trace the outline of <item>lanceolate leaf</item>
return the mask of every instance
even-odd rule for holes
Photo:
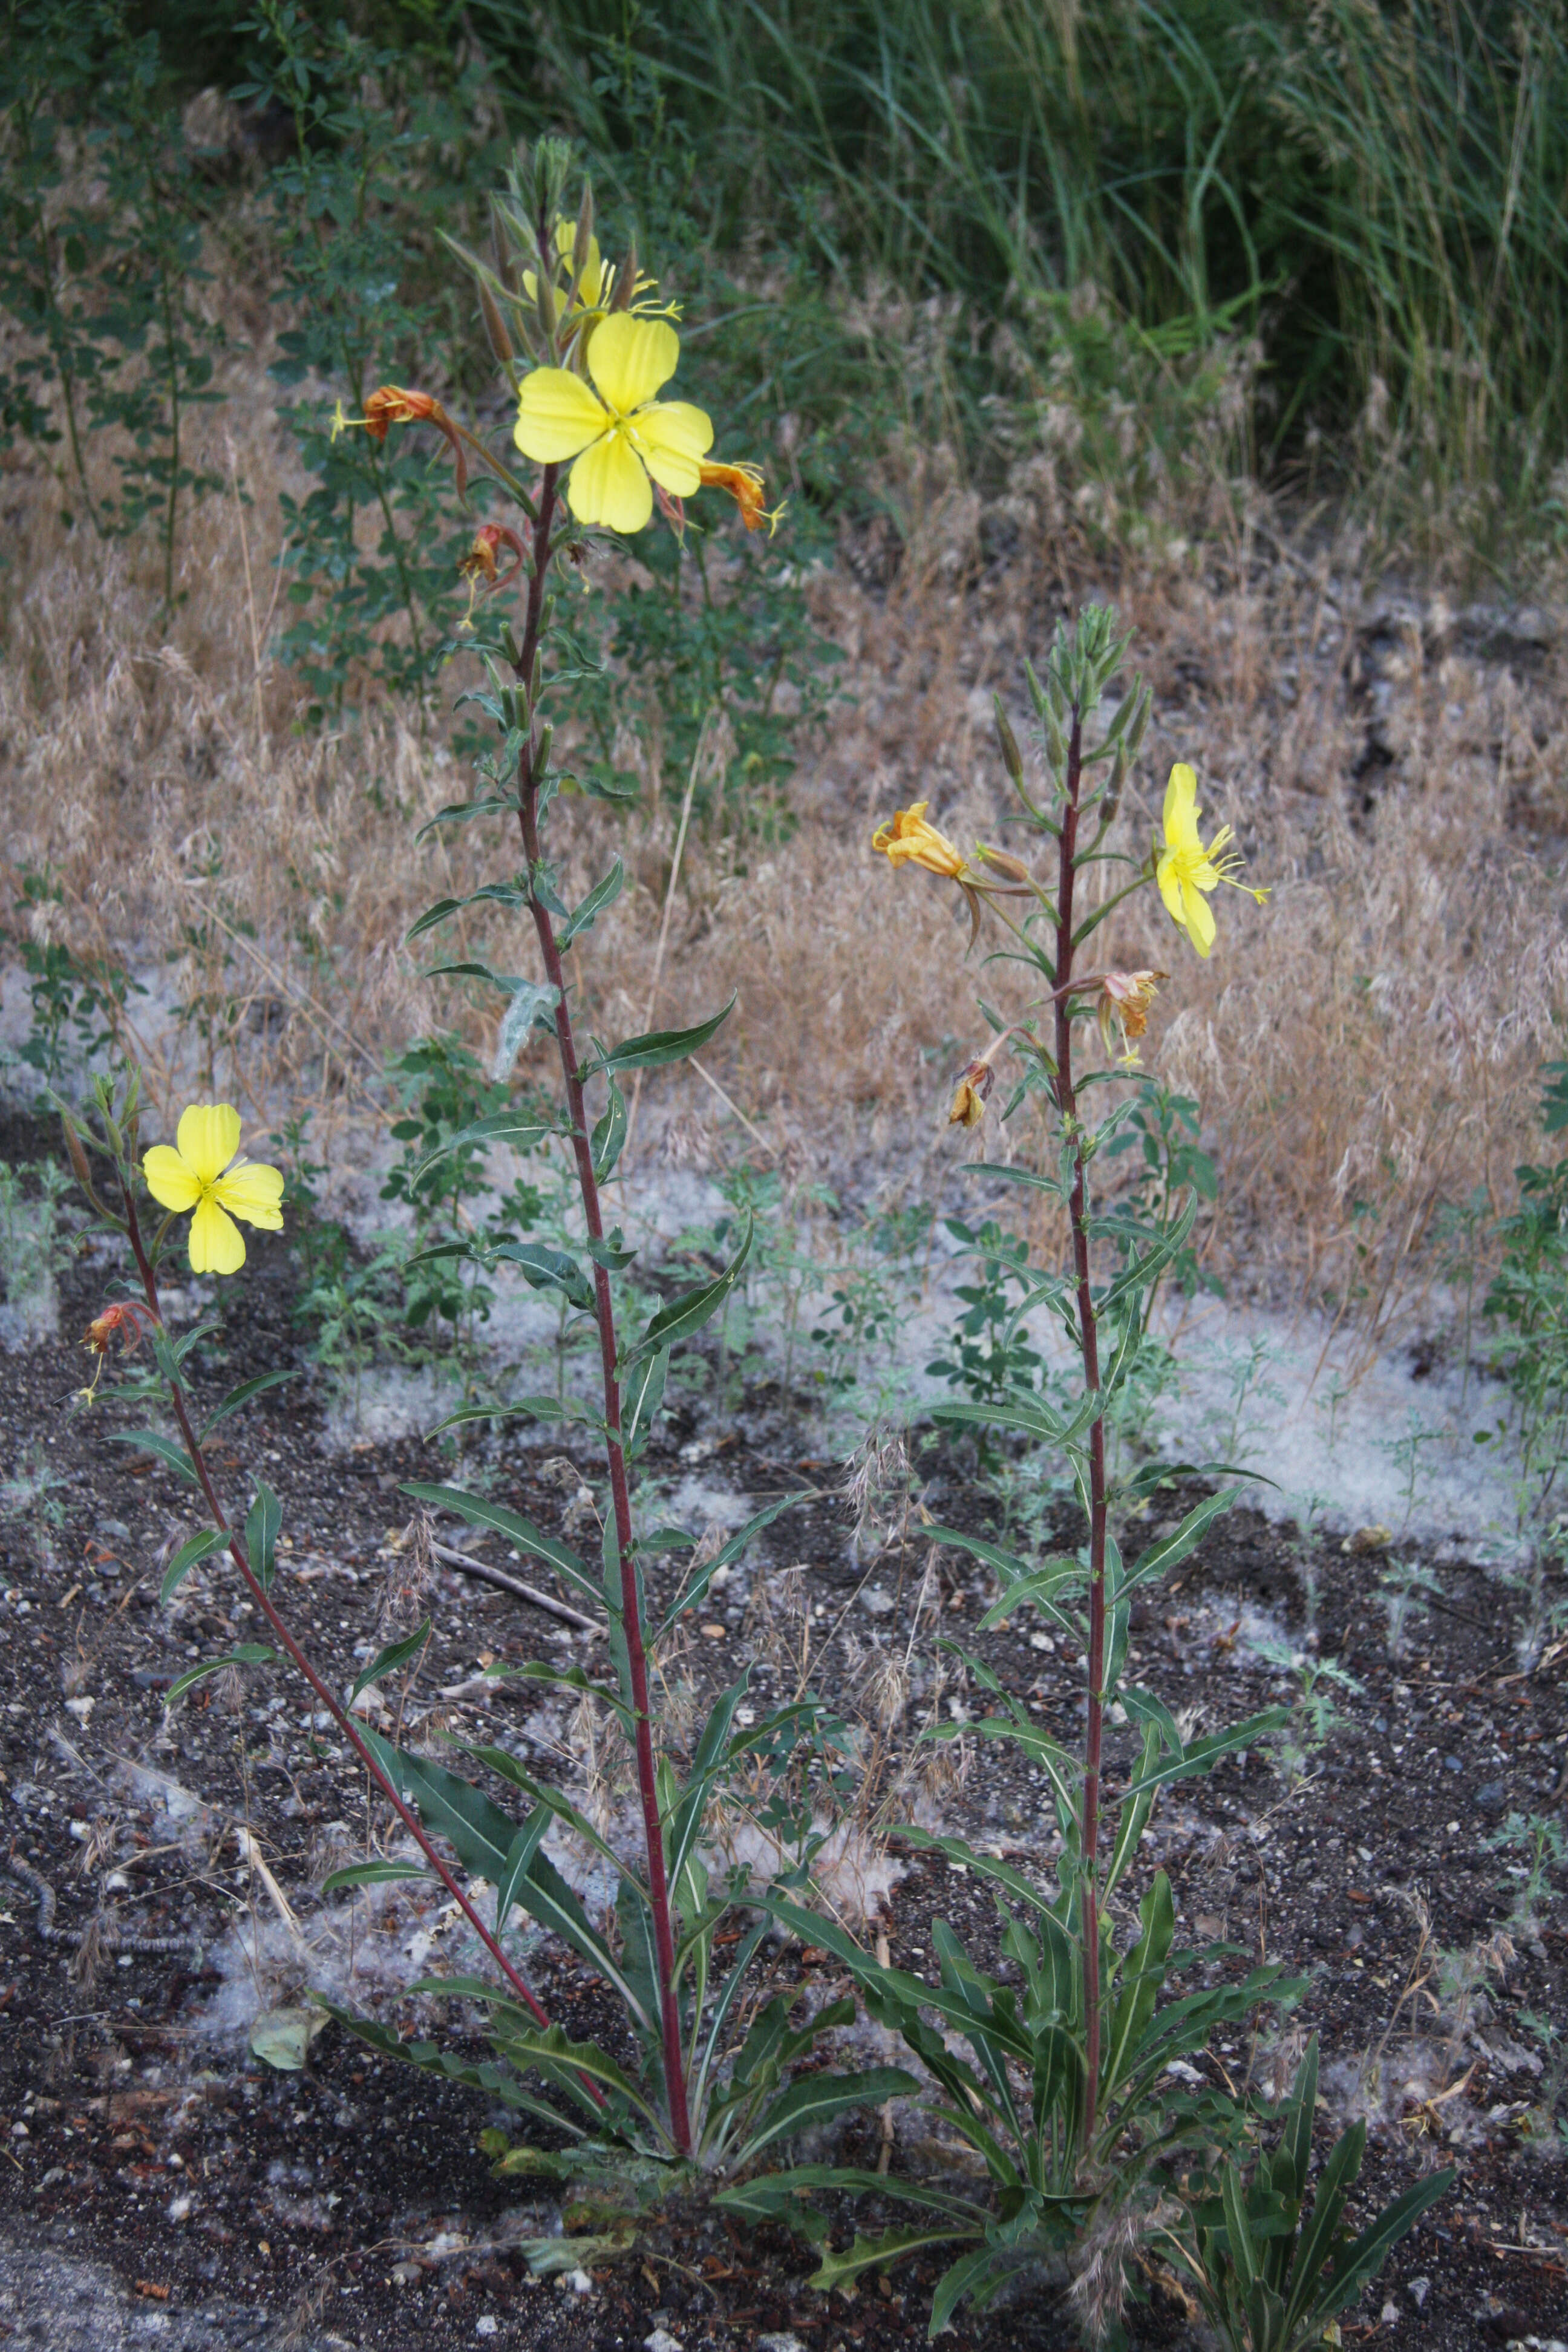
[[[718,1277],[689,1291],[659,1310],[650,1321],[642,1338],[628,1353],[625,1363],[629,1367],[648,1352],[670,1348],[700,1329],[721,1307],[741,1274],[750,1252],[754,1227],[748,1214],[741,1242],[733,1258]]]
[[[189,1690],[203,1681],[228,1668],[276,1662],[279,1654],[268,1645],[258,1643],[240,1644],[228,1655],[197,1664],[180,1675],[171,1686],[165,1696],[165,1707],[171,1707]]]
[[[269,1590],[275,1572],[275,1549],[281,1524],[282,1513],[279,1499],[263,1481],[258,1485],[245,1523],[246,1555],[251,1572],[265,1591]]]
[[[1265,1734],[1286,1727],[1290,1719],[1289,1709],[1273,1707],[1226,1730],[1190,1743],[1180,1758],[1164,1759],[1152,1771],[1139,1770],[1121,1792],[1122,1801],[1173,1780],[1205,1771],[1221,1757],[1241,1748],[1254,1746]]]
[[[608,1050],[594,1066],[604,1071],[620,1072],[658,1066],[687,1058],[710,1041],[729,1016],[737,1000],[733,994],[722,1010],[712,1017],[688,1029],[654,1032],[635,1036]]]
[[[478,1402],[458,1408],[437,1423],[426,1434],[430,1438],[450,1428],[483,1422],[500,1422],[514,1417],[526,1417],[544,1423],[569,1423],[584,1424],[602,1433],[605,1426],[601,1416],[578,1399],[546,1394],[518,1397],[503,1405]]]
[[[922,2250],[978,2233],[976,2227],[955,2223],[952,2225],[892,2230],[872,2238],[857,2233],[849,2249],[841,2252],[827,2248],[819,2266],[806,2284],[824,2294],[844,2286],[868,2269],[886,2266],[900,2259],[907,2259]],[[983,2254],[989,2258],[989,2249],[982,2249]]]
[[[1209,1496],[1187,1513],[1173,1534],[1148,1548],[1126,1576],[1120,1588],[1124,1594],[1158,1577],[1190,1555],[1211,1525],[1230,1508],[1240,1490],[1230,1487]]]
[[[555,1288],[563,1293],[572,1306],[585,1313],[595,1311],[594,1287],[575,1256],[538,1243],[502,1243],[493,1252],[495,1258],[515,1264],[530,1286],[538,1289]]]
[[[898,2067],[881,2067],[853,2074],[806,2074],[796,2078],[770,2106],[747,2143],[740,2160],[750,2162],[773,2142],[805,2130],[821,2126],[837,2116],[858,2107],[879,2106],[890,2098],[912,2095],[920,2087],[913,2076]]]
[[[163,1580],[160,1594],[161,1604],[166,1604],[184,1578],[199,1561],[226,1546],[229,1537],[223,1531],[209,1527],[182,1544],[170,1560]]]
[[[416,1190],[429,1171],[461,1150],[471,1146],[507,1145],[521,1154],[532,1151],[560,1129],[554,1123],[521,1111],[509,1110],[489,1115],[454,1133],[421,1160],[409,1181]]]
[[[813,1498],[809,1491],[784,1495],[772,1500],[733,1533],[670,1607],[653,1638],[655,1645],[667,1635],[679,1618],[700,1603],[709,1591],[713,1574],[739,1559],[755,1537],[794,1505]]]
[[[174,1471],[186,1483],[194,1486],[198,1483],[194,1466],[184,1446],[156,1432],[138,1430],[130,1432],[111,1432],[108,1433],[111,1441],[133,1446],[154,1456]]]
[[[577,1556],[565,1545],[543,1534],[526,1517],[489,1500],[447,1486],[405,1481],[399,1491],[465,1520],[468,1524],[486,1528],[504,1536],[510,1545],[552,1565],[578,1592],[595,1602],[600,1599],[600,1586]]]
[[[366,1885],[398,1882],[434,1876],[426,1865],[405,1861],[376,1860],[349,1865],[330,1874],[321,1881],[321,1891],[324,1894],[344,1891]]]
[[[591,1154],[596,1181],[602,1185],[607,1182],[616,1165],[625,1144],[628,1123],[628,1109],[623,1092],[612,1076],[608,1080],[608,1096],[606,1110],[592,1129]]]
[[[414,1632],[403,1639],[384,1646],[360,1673],[354,1680],[350,1696],[351,1706],[364,1690],[418,1657],[430,1635],[432,1621],[427,1615]]]
[[[617,856],[607,874],[588,893],[584,898],[558,929],[556,938],[558,948],[564,950],[581,933],[590,928],[598,916],[616,900],[624,885],[624,866]]]
[[[212,1430],[258,1395],[272,1388],[299,1377],[298,1368],[287,1367],[255,1377],[241,1383],[229,1392],[213,1411],[197,1433],[198,1444],[204,1443]]]

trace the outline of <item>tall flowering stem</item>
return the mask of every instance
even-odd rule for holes
[[[691,2155],[692,2139],[675,1977],[676,1950],[649,1709],[648,1682],[617,1373],[618,1346],[609,1273],[595,1256],[593,1277],[600,1353],[606,1454],[635,1732],[635,1757],[647,1872],[670,2137],[682,2157]],[[602,1209],[564,968],[551,909],[541,889],[543,864],[539,821],[548,749],[537,709],[540,657],[547,609],[546,584],[552,562],[570,528],[561,506],[559,463],[544,465],[531,523],[522,635],[513,667],[525,705],[525,739],[518,760],[517,812],[530,887],[529,904],[547,982],[555,991],[554,1031],[568,1106],[572,1146],[587,1233],[594,1244],[605,1239]],[[554,207],[548,205],[537,216],[542,278],[554,265]]]
[[[1054,1099],[1063,1136],[1071,1142],[1072,1182],[1069,1200],[1079,1339],[1087,1391],[1100,1391],[1098,1319],[1092,1292],[1089,1238],[1088,1153],[1074,1085],[1072,1025],[1075,898],[1082,772],[1082,713],[1075,701],[1070,712],[1058,846],[1055,964]],[[1082,2145],[1089,2147],[1097,2120],[1101,2032],[1098,1875],[1104,1711],[1107,1496],[1104,1410],[1100,1410],[1088,1429],[1089,1507],[1087,1680],[1088,1711],[1080,1814],[1081,1927],[1084,1955],[1085,2101]]]

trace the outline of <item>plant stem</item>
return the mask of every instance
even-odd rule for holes
[[[171,1381],[167,1383],[176,1419],[199,1485],[215,1525],[228,1537],[228,1551],[275,1635],[384,1794],[511,1987],[542,2028],[551,2021],[526,1981],[485,1926],[474,1906],[369,1748],[349,1715],[298,1643],[249,1562],[243,1538],[229,1526],[192,1423],[182,1383]],[[126,1210],[128,1234],[150,1312],[161,1326],[163,1321],[154,1272],[142,1236],[131,1183],[122,1171],[120,1181]]]
[[[1080,1910],[1084,1975],[1086,2086],[1081,2147],[1088,2156],[1097,2120],[1100,2042],[1100,1985],[1098,1878],[1105,1641],[1105,1559],[1107,1515],[1103,1413],[1089,1428],[1089,1621],[1088,1655],[1088,1715],[1080,1827]],[[1079,1341],[1087,1387],[1099,1391],[1098,1331],[1090,1281],[1087,1167],[1073,1083],[1071,1019],[1075,853],[1081,778],[1081,717],[1075,704],[1068,749],[1065,804],[1059,840],[1056,976],[1056,1073],[1054,1089],[1058,1111],[1074,1152],[1074,1176],[1070,1202]]]
[[[647,1676],[627,1477],[622,1440],[616,1338],[608,1271],[595,1262],[595,1318],[599,1333],[606,1447],[631,1699],[636,1719],[635,1747],[658,1976],[665,2081],[671,2137],[680,2156],[689,2157],[692,2144],[675,1979],[675,1949],[650,1719]],[[518,810],[530,884],[530,904],[547,980],[556,992],[555,1029],[570,1116],[573,1148],[588,1235],[599,1242],[604,1229],[583,1087],[571,1022],[565,975],[551,915],[534,886],[541,864],[538,811],[537,740],[531,698],[560,470],[552,464],[543,467],[536,517],[532,528],[532,564],[516,673],[530,701],[527,739],[520,757]]]

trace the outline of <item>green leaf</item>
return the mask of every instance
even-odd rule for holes
[[[165,1708],[172,1708],[192,1687],[227,1668],[277,1662],[281,1654],[268,1645],[260,1643],[240,1644],[228,1655],[195,1665],[180,1675],[170,1687],[164,1701]]]
[[[459,899],[447,897],[439,899],[425,909],[405,934],[405,945],[411,943],[416,939],[462,909],[469,902],[467,898]]]
[[[973,2235],[973,2231],[954,2227],[892,2229],[875,2238],[857,2233],[849,2249],[842,2252],[826,2249],[818,2268],[806,2282],[808,2285],[825,2294],[841,2288],[868,2270],[883,2266],[931,2246],[950,2242],[956,2236]]]
[[[350,1696],[351,1706],[363,1690],[398,1670],[419,1655],[431,1633],[431,1618],[427,1615],[415,1631],[405,1637],[384,1647],[362,1671],[354,1680]]]
[[[199,1484],[193,1463],[184,1446],[153,1431],[139,1430],[129,1432],[108,1432],[110,1442],[134,1446],[164,1463],[190,1486],[195,1486]]]
[[[913,2095],[920,2087],[914,2077],[900,2067],[880,2067],[848,2074],[817,2074],[798,2076],[768,2108],[737,2160],[751,2163],[769,2144],[784,2137],[825,2124],[837,2116],[857,2108],[879,2106],[891,2098]]]
[[[608,1080],[608,1097],[606,1110],[592,1129],[591,1154],[596,1181],[602,1185],[607,1182],[617,1163],[626,1141],[628,1120],[627,1105],[623,1092],[612,1076]]]
[[[1291,1718],[1289,1708],[1273,1708],[1259,1714],[1231,1728],[1190,1743],[1180,1758],[1162,1762],[1153,1771],[1140,1769],[1121,1793],[1123,1802],[1151,1789],[1207,1770],[1219,1758],[1240,1748],[1254,1746],[1265,1734],[1286,1727]]]
[[[1383,2210],[1353,2243],[1336,2257],[1327,2287],[1313,2306],[1314,2318],[1321,2312],[1325,2321],[1345,2306],[1378,2272],[1394,2245],[1415,2226],[1423,2214],[1452,2188],[1457,2174],[1451,2168],[1415,2182]]]
[[[512,2110],[532,2114],[547,2124],[581,2137],[581,2128],[574,2121],[524,2093],[510,2070],[491,2061],[475,2063],[424,2039],[403,2040],[391,2028],[345,2010],[318,1992],[312,1999],[347,2031],[377,2053],[494,2097]]]
[[[616,901],[624,887],[625,874],[622,860],[617,856],[607,873],[592,889],[559,929],[556,935],[557,947],[563,950],[583,932],[589,929],[599,915]]]
[[[960,2258],[945,2273],[935,2289],[928,2326],[928,2337],[933,2339],[946,2329],[952,2313],[966,2297],[983,2290],[987,2273],[1006,2261],[1005,2251],[986,2244]]]
[[[246,1556],[252,1573],[265,1592],[269,1591],[275,1573],[275,1549],[282,1517],[280,1501],[265,1482],[259,1482],[245,1523]]]
[[[591,1067],[601,1071],[616,1072],[659,1066],[684,1059],[706,1044],[726,1021],[737,1000],[733,993],[721,1011],[710,1018],[688,1029],[653,1032],[629,1038],[603,1055]]]
[[[265,1391],[300,1377],[298,1367],[289,1367],[268,1372],[246,1381],[231,1391],[213,1411],[197,1433],[197,1444],[204,1444],[212,1431],[231,1415]]]
[[[445,1486],[416,1481],[403,1483],[399,1491],[479,1527],[486,1528],[504,1536],[510,1545],[555,1567],[574,1589],[595,1603],[600,1598],[600,1584],[569,1547],[545,1535],[524,1517],[488,1499]]]
[[[814,2189],[880,2196],[946,2215],[955,2225],[946,2235],[963,2234],[984,2225],[987,2217],[984,2207],[944,2189],[863,2168],[820,2164],[772,2172],[721,2190],[711,2201],[720,2209],[759,2218],[789,2219],[790,2209]]]
[[[538,1289],[554,1288],[562,1292],[574,1307],[593,1314],[595,1302],[593,1286],[575,1256],[538,1243],[502,1243],[493,1252],[494,1258],[515,1264],[530,1286]]]
[[[1187,1513],[1172,1535],[1149,1547],[1129,1572],[1120,1590],[1126,1593],[1161,1575],[1191,1554],[1211,1525],[1231,1507],[1241,1489],[1230,1487],[1207,1497]]]
[[[627,1378],[622,1395],[625,1453],[627,1460],[635,1460],[645,1447],[662,1402],[669,1363],[669,1349],[662,1349],[643,1358]]]
[[[605,1428],[602,1417],[579,1400],[545,1394],[519,1397],[505,1404],[473,1402],[456,1409],[426,1433],[428,1439],[448,1429],[481,1422],[500,1422],[514,1417],[528,1417],[542,1423],[569,1423],[584,1424],[602,1433]]]
[[[439,976],[471,977],[482,980],[510,1000],[521,985],[535,985],[523,982],[515,975],[499,974],[482,961],[466,959],[438,964],[416,975],[422,980],[428,981]]]
[[[323,1895],[365,1885],[433,1877],[426,1865],[405,1861],[376,1860],[349,1865],[330,1874],[322,1880],[321,1889]]]
[[[733,1258],[719,1276],[679,1297],[654,1315],[644,1334],[624,1360],[627,1369],[647,1352],[670,1348],[700,1329],[722,1307],[745,1265],[752,1242],[753,1223],[748,1213],[742,1240]]]
[[[499,1886],[507,1872],[520,1827],[479,1790],[447,1769],[397,1748],[366,1725],[360,1734],[391,1784],[416,1804],[425,1828],[448,1838],[463,1867]],[[619,1992],[632,2017],[645,2026],[637,1998],[603,1937],[591,1925],[582,1905],[546,1854],[537,1850],[513,1897],[539,1924],[557,1933]],[[493,1989],[480,1987],[474,1997],[493,2003],[499,1999]]]
[[[622,1271],[635,1261],[637,1253],[637,1248],[625,1248],[621,1236],[621,1229],[617,1224],[609,1235],[602,1238],[588,1237],[584,1244],[593,1262],[612,1273]]]
[[[226,1547],[228,1538],[226,1532],[216,1528],[205,1528],[184,1542],[173,1556],[163,1575],[160,1591],[160,1603],[166,1605],[184,1576],[202,1559]]]
[[[736,1530],[669,1608],[652,1639],[655,1644],[665,1637],[681,1617],[700,1603],[707,1593],[716,1570],[737,1562],[755,1537],[787,1510],[802,1501],[815,1499],[810,1489],[773,1498]]]
[[[462,1128],[432,1150],[418,1163],[410,1181],[410,1188],[416,1190],[429,1171],[465,1148],[503,1143],[524,1155],[562,1131],[554,1122],[512,1109],[490,1114]]]

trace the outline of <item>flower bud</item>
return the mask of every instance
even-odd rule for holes
[[[976,844],[976,856],[1007,880],[1026,885],[1032,879],[1028,867],[1019,859],[1010,854],[984,844]]]

